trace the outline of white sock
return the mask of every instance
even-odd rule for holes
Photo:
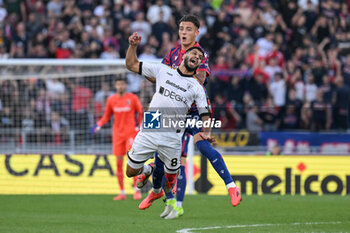
[[[125,195],[126,195],[125,190],[122,190],[121,189],[120,194]]]
[[[137,191],[140,191],[140,189],[135,186],[134,189],[135,193]]]
[[[176,207],[181,208],[182,207],[182,203],[184,202],[180,201],[177,201],[176,203]]]
[[[227,189],[236,187],[236,184],[233,182],[232,182],[226,185],[226,187]]]
[[[145,175],[149,175],[152,171],[152,170],[151,166],[150,166],[146,164],[144,164],[143,171],[143,172]]]
[[[157,194],[159,194],[161,192],[162,188],[158,188],[158,189],[153,188],[153,192]]]

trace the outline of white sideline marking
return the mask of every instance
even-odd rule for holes
[[[175,231],[178,233],[190,233],[194,231],[205,230],[219,229],[230,228],[239,228],[258,227],[272,226],[291,225],[311,225],[330,224],[340,224],[344,222],[336,221],[334,222],[300,222],[281,224],[254,224],[240,225],[222,226],[205,227],[197,228],[188,228],[182,229]]]

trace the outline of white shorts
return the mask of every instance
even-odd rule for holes
[[[149,132],[145,133],[145,132],[140,131],[137,135],[131,149],[128,153],[128,165],[134,169],[138,169],[142,167],[147,160],[154,157],[154,153],[157,152],[159,159],[163,162],[165,167],[165,171],[170,174],[176,174],[181,165],[180,161],[181,151],[181,138],[177,137],[167,137],[167,134],[160,132],[153,133]]]

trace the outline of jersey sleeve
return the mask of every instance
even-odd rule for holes
[[[175,48],[174,48],[172,49],[171,49],[169,53],[163,58],[162,63],[166,65],[170,66],[172,65],[171,56],[173,55]]]
[[[198,68],[198,71],[205,71],[208,77],[211,73],[211,70],[209,66],[209,56],[208,52],[205,52],[204,57],[202,61],[202,62]]]
[[[207,115],[211,115],[211,111],[210,106],[206,93],[204,89],[204,87],[200,86],[199,85],[195,99],[195,104],[196,102],[198,112],[200,116]]]
[[[107,100],[107,103],[105,111],[103,116],[97,123],[97,125],[101,127],[109,121],[113,112],[113,109],[111,97],[110,96]]]
[[[161,69],[161,65],[156,63],[144,62],[143,62],[139,65],[141,66],[140,71],[141,69],[141,75],[143,75],[147,77],[153,77],[157,78],[157,75],[160,69]]]

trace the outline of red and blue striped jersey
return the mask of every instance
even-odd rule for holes
[[[162,63],[172,67],[174,68],[178,68],[180,65],[183,59],[182,59],[185,52],[187,52],[181,49],[181,45],[178,45],[178,46],[174,48],[163,58]],[[197,70],[198,71],[205,71],[207,75],[207,77],[210,75],[211,71],[208,63],[209,59],[209,57],[208,52],[203,49],[199,44],[198,42],[195,42],[194,47],[200,47],[204,52],[204,57],[202,61],[202,62]],[[206,85],[207,81],[207,79],[205,82]]]

